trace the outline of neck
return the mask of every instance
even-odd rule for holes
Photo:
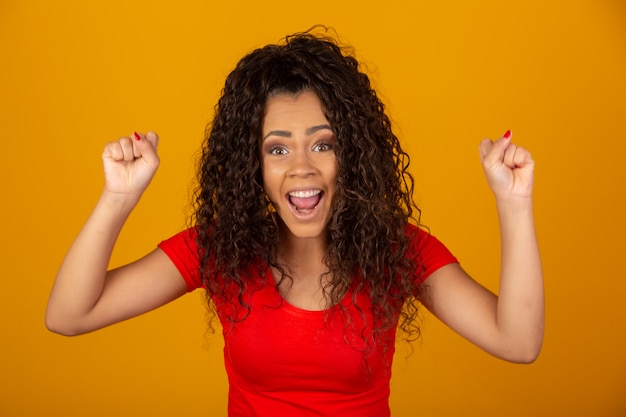
[[[303,238],[294,236],[285,226],[281,230],[279,246],[279,260],[291,266],[303,267],[322,264],[326,252],[327,244],[327,236],[323,235],[318,237]]]
[[[282,296],[290,303],[295,306],[309,310],[322,310],[329,307],[328,300],[323,287],[330,277],[326,275],[328,268],[324,263],[324,258],[327,246],[326,235],[313,238],[303,238],[294,236],[283,224],[278,247],[278,262],[283,270],[273,269],[273,273],[278,285],[278,289]],[[280,272],[287,273],[288,279],[282,280],[283,276]]]

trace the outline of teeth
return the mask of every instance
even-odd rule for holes
[[[291,192],[288,194],[292,197],[301,198],[306,198],[314,196],[320,193],[322,191],[318,190],[301,190],[303,191],[297,191]]]

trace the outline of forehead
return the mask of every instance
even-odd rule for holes
[[[321,100],[316,94],[310,91],[306,91],[296,95],[288,94],[280,94],[269,98],[266,103],[263,124],[263,131],[281,125],[285,126],[312,123],[328,123]]]

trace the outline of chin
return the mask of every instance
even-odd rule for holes
[[[281,218],[282,227],[283,233],[288,234],[291,238],[302,239],[326,239],[328,231],[327,228],[327,223],[321,224],[295,224],[292,222],[285,222],[285,220]]]
[[[326,238],[327,234],[327,228],[320,229],[319,227],[306,228],[300,227],[291,228],[287,227],[287,231],[292,237],[302,239],[311,239]]]

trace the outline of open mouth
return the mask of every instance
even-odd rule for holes
[[[297,214],[306,215],[311,213],[317,206],[321,200],[323,195],[322,191],[318,189],[312,189],[308,190],[302,190],[290,192],[287,197],[290,204],[294,210]]]

